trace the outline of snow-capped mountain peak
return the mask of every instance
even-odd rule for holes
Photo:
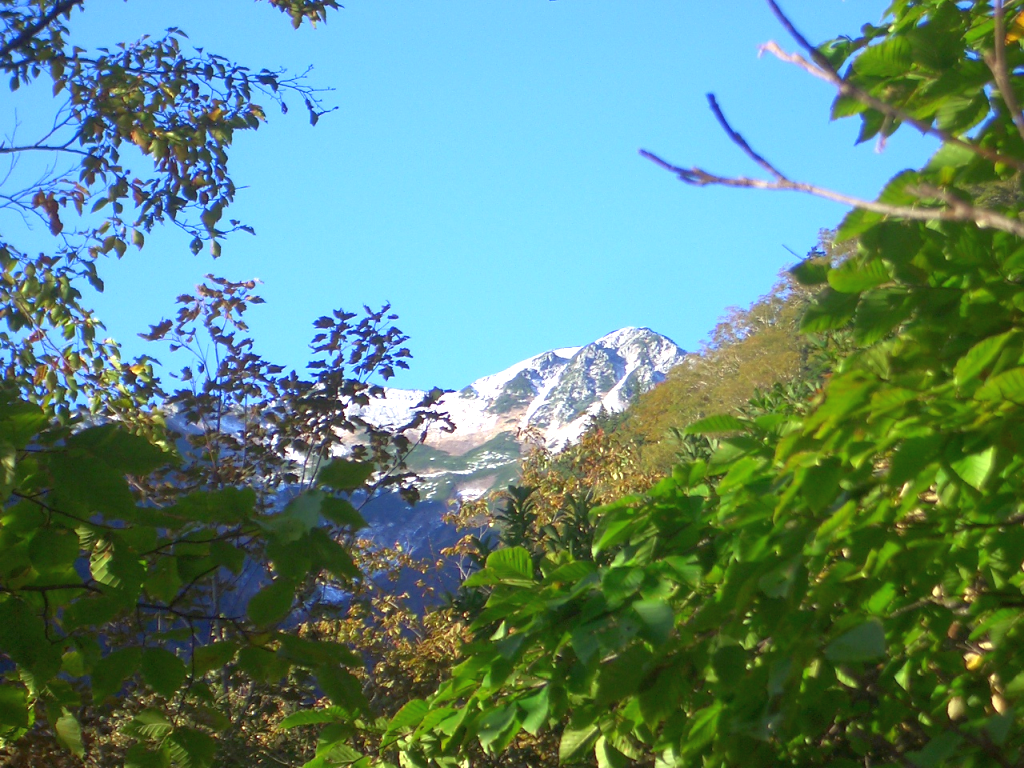
[[[592,417],[603,409],[611,413],[622,410],[634,397],[663,379],[669,370],[683,361],[686,353],[667,338],[646,328],[621,328],[583,346],[563,347],[536,355],[443,396],[437,408],[448,413],[456,428],[452,434],[434,430],[425,444],[409,456],[409,467],[419,475],[417,486],[425,503],[397,514],[390,508],[367,512],[373,538],[380,541],[400,541],[412,551],[425,553],[453,542],[456,534],[441,523],[441,512],[451,500],[477,497],[492,489],[503,487],[516,479],[524,441],[540,438],[555,449],[577,440]],[[424,392],[392,389],[363,410],[363,416],[379,424],[396,426],[405,422]]]
[[[669,339],[647,328],[628,327],[616,330],[587,345],[560,348],[536,355],[496,373],[482,377],[459,391],[445,394],[438,409],[448,412],[456,428],[454,433],[432,432],[427,444],[451,455],[460,455],[479,447],[503,433],[519,435],[528,430],[541,434],[550,447],[560,447],[578,438],[591,418],[600,411],[617,412],[626,407],[632,398],[664,379],[668,371],[683,360],[686,353]],[[363,415],[378,424],[398,424],[423,394],[417,391],[388,389],[385,397],[369,405]]]

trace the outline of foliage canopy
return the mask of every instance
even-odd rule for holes
[[[472,741],[497,754],[523,731],[561,729],[560,759],[620,767],[635,762],[671,765],[1016,765],[1023,747],[1024,667],[1019,654],[1024,578],[1024,459],[1024,359],[1020,172],[1024,167],[1024,123],[1018,72],[1024,57],[1014,23],[1019,4],[898,0],[882,25],[865,25],[861,36],[811,47],[773,5],[803,51],[772,51],[838,87],[833,117],[859,116],[863,141],[910,126],[941,139],[942,146],[925,169],[902,173],[845,219],[836,239],[856,243],[856,251],[838,265],[814,256],[792,270],[797,280],[821,291],[801,321],[806,332],[849,331],[856,347],[812,400],[785,398],[763,413],[710,416],[690,425],[688,432],[718,438],[718,450],[682,463],[649,491],[594,510],[594,562],[569,557],[534,561],[522,547],[497,550],[470,583],[491,589],[465,660],[432,699],[409,704],[391,723],[408,765],[449,764]],[[770,175],[767,180],[731,178],[660,162],[687,182],[801,191],[843,197],[781,175],[732,128],[713,99],[711,104],[736,143]]]
[[[8,215],[0,243],[0,347],[5,375],[0,391],[0,684],[0,741],[9,743],[44,726],[74,755],[86,754],[82,717],[94,718],[114,696],[126,707],[127,765],[200,767],[212,764],[225,715],[218,709],[232,686],[277,682],[289,674],[308,678],[352,714],[367,707],[351,668],[362,660],[341,642],[308,640],[284,627],[295,609],[310,610],[310,586],[321,576],[349,585],[362,578],[349,546],[364,522],[349,497],[381,485],[405,483],[402,460],[411,440],[373,429],[348,411],[379,390],[369,377],[392,375],[410,355],[387,307],[362,317],[339,311],[317,320],[310,380],[263,361],[253,351],[243,313],[259,300],[253,283],[210,278],[193,296],[180,296],[177,318],[156,324],[148,335],[192,355],[176,392],[164,392],[147,357],[124,364],[114,341],[101,341],[102,327],[82,301],[84,281],[102,291],[100,259],[144,247],[148,231],[169,222],[186,232],[195,253],[208,241],[215,257],[225,234],[250,227],[224,216],[236,193],[228,170],[228,152],[236,131],[257,129],[267,116],[257,97],[286,108],[286,99],[300,98],[314,124],[322,113],[315,91],[300,78],[265,69],[255,72],[210,52],[188,49],[182,30],[90,52],[74,44],[74,18],[86,0],[1,0],[0,65],[12,88],[51,86],[56,105],[52,127],[23,142],[12,135],[0,147],[12,167],[0,191],[0,213]],[[334,0],[269,0],[296,25],[323,21]],[[50,250],[33,255],[15,240],[30,235],[17,219],[41,221],[52,237]],[[360,436],[347,459],[331,459],[349,432]],[[15,169],[37,157],[46,158],[37,177]],[[230,601],[229,583],[249,582],[249,591]]]
[[[226,667],[274,683],[292,667],[312,673],[333,704],[290,715],[281,726],[324,725],[310,766],[370,765],[453,766],[494,759],[527,737],[558,745],[559,760],[608,766],[793,765],[1015,766],[1024,750],[1024,662],[1019,655],[1024,607],[1024,233],[1021,3],[896,0],[882,23],[815,48],[769,0],[799,50],[765,49],[837,87],[832,117],[860,119],[862,141],[883,139],[908,126],[942,141],[927,167],[897,175],[875,201],[861,201],[784,176],[730,125],[714,97],[710,105],[735,144],[764,170],[766,178],[732,178],[651,158],[687,183],[808,192],[857,205],[835,235],[852,250],[840,261],[817,253],[793,268],[792,277],[815,296],[799,322],[808,334],[838,334],[852,346],[819,386],[795,386],[718,415],[698,409],[677,426],[695,441],[668,475],[644,492],[596,501],[578,479],[611,467],[603,492],[615,497],[640,475],[631,456],[614,455],[595,469],[564,460],[567,515],[551,516],[550,500],[520,487],[503,510],[505,541],[463,585],[480,599],[468,607],[470,642],[435,693],[406,701],[386,725],[373,718],[358,657],[345,643],[282,631],[279,626],[315,574],[361,577],[347,544],[362,520],[346,498],[404,444],[370,439],[366,463],[328,462],[308,491],[309,475],[278,459],[283,445],[323,462],[346,415],[331,410],[321,393],[360,397],[359,370],[401,363],[400,337],[379,326],[387,310],[352,328],[344,312],[323,319],[315,349],[325,355],[315,382],[290,379],[253,356],[240,319],[254,286],[214,281],[150,334],[186,348],[205,331],[234,363],[189,367],[200,383],[174,395],[200,428],[182,455],[174,493],[157,485],[174,453],[138,407],[158,391],[143,361],[128,367],[95,338],[95,322],[79,302],[77,280],[98,278],[95,262],[167,219],[218,248],[223,208],[234,194],[223,166],[232,131],[256,127],[263,116],[250,94],[298,93],[315,121],[320,111],[306,87],[265,70],[255,75],[205,54],[183,55],[179,33],[91,57],[65,45],[66,18],[83,0],[8,1],[0,64],[18,86],[47,72],[70,103],[56,152],[75,154],[77,180],[62,174],[5,205],[40,215],[60,242],[59,253],[33,258],[4,242],[7,380],[0,406],[0,654],[15,668],[0,687],[0,727],[8,739],[25,732],[40,715],[73,752],[83,752],[77,712],[139,678],[155,705],[138,711],[127,728],[132,765],[211,765],[218,742],[206,725],[214,685],[202,674]],[[219,612],[214,574],[244,568],[243,539],[272,575],[237,616]],[[261,482],[303,484],[303,492],[276,514],[261,500]],[[155,160],[153,175],[142,179],[121,168],[120,144],[132,143]],[[295,21],[319,21],[332,2],[274,2]],[[243,413],[256,402],[241,442],[219,429],[222,415]],[[82,394],[109,423],[76,424],[72,405]],[[81,207],[82,231],[66,232],[65,211]],[[273,399],[295,412],[256,418]],[[355,366],[356,378],[331,378],[339,364]],[[235,461],[251,445],[254,464]],[[212,625],[211,644],[196,640]]]

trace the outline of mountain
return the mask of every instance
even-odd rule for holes
[[[382,546],[397,546],[419,560],[438,561],[442,549],[455,543],[462,534],[443,519],[453,501],[476,497],[515,480],[524,442],[538,440],[555,449],[577,440],[592,417],[601,411],[618,412],[625,408],[632,398],[664,379],[670,369],[684,361],[686,353],[667,338],[645,328],[623,328],[582,347],[561,348],[540,354],[443,396],[437,409],[448,412],[456,428],[454,433],[432,430],[425,444],[417,447],[409,457],[409,468],[418,473],[421,501],[411,508],[398,494],[380,494],[358,505],[369,526],[359,534]],[[360,415],[381,426],[396,426],[408,422],[412,410],[424,395],[423,391],[387,389],[385,395],[361,410]],[[457,587],[459,572],[449,566],[428,577],[407,569],[387,589],[410,595],[410,604],[419,611],[427,600],[418,584],[424,580],[440,593]],[[251,563],[236,580],[229,607],[240,610],[267,580],[268,574]],[[293,489],[281,493],[280,504],[285,505]],[[343,599],[341,593],[322,596],[330,601]],[[194,427],[179,419],[183,433]]]
[[[644,327],[616,330],[585,346],[562,348],[544,352],[443,396],[437,409],[448,413],[456,427],[453,433],[431,430],[425,445],[415,451],[409,464],[422,478],[421,495],[434,500],[475,497],[514,478],[524,442],[538,441],[555,450],[577,440],[593,416],[603,411],[611,413],[621,411],[637,395],[663,380],[670,369],[684,361],[686,353],[668,338]],[[382,427],[406,422],[413,407],[424,395],[422,391],[391,389],[362,411],[363,417]]]

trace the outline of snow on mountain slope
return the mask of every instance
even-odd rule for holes
[[[444,521],[443,512],[451,501],[473,499],[516,480],[526,431],[557,449],[578,438],[592,416],[602,409],[617,413],[634,397],[663,379],[670,369],[684,361],[686,353],[667,338],[645,328],[623,328],[582,347],[566,347],[539,354],[443,396],[438,410],[447,411],[457,429],[452,434],[436,431],[409,456],[409,468],[418,474],[417,486],[424,501],[412,508],[406,507],[393,494],[372,500],[363,511],[370,524],[367,534],[379,544],[399,544],[413,556],[436,559],[438,550],[456,540],[458,533]],[[379,424],[400,425],[424,392],[392,389],[364,410],[362,415]],[[417,573],[410,583],[423,577]]]
[[[625,408],[632,398],[664,379],[668,371],[683,360],[686,353],[669,339],[648,329],[631,327],[618,330],[582,347],[566,347],[539,354],[492,375],[485,376],[459,391],[445,394],[438,407],[449,414],[456,428],[454,433],[432,432],[427,441],[429,446],[451,456],[464,455],[506,433],[518,436],[529,430],[542,436],[549,447],[560,448],[578,438],[591,418],[600,411],[617,412]],[[395,425],[405,420],[413,406],[424,394],[419,391],[389,389],[384,396],[363,410],[363,417],[379,425]]]

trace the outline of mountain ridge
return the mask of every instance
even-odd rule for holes
[[[460,390],[444,393],[436,409],[448,413],[455,426],[454,433],[431,428],[425,443],[410,459],[410,467],[420,475],[422,496],[436,500],[478,496],[498,484],[511,480],[525,441],[539,442],[556,451],[577,440],[595,415],[602,412],[621,412],[633,398],[663,380],[670,369],[683,362],[688,354],[669,338],[643,326],[617,329],[588,344],[545,351],[518,362],[501,371],[481,377]],[[425,394],[419,390],[385,389],[385,395],[360,410],[360,416],[379,426],[397,426],[407,421],[413,407]]]

